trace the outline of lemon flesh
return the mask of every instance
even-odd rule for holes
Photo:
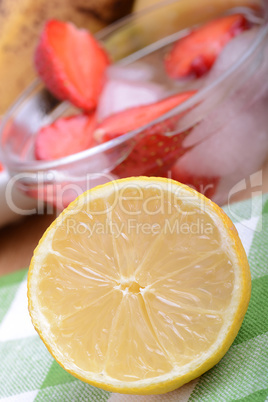
[[[30,269],[28,286],[29,308],[34,325],[51,353],[64,368],[82,380],[109,390],[139,394],[167,392],[194,378],[217,363],[230,346],[239,329],[248,305],[250,294],[250,275],[246,256],[233,224],[217,206],[196,192],[176,182],[165,179],[135,178],[116,181],[96,188],[82,195],[64,211],[46,232],[35,252]]]

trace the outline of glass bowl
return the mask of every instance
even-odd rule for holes
[[[267,158],[268,144],[268,83],[268,26],[266,22],[264,3],[253,7],[228,7],[229,3],[207,0],[202,4],[196,0],[174,0],[160,3],[142,12],[131,15],[99,32],[96,36],[107,49],[117,67],[138,69],[141,64],[150,68],[150,81],[161,85],[169,95],[186,90],[197,90],[195,95],[148,125],[90,149],[61,159],[49,161],[39,161],[34,158],[34,143],[36,134],[41,127],[52,122],[59,117],[75,114],[77,110],[68,103],[57,100],[38,79],[28,88],[6,114],[1,123],[1,157],[14,185],[25,194],[56,207],[61,210],[81,193],[94,186],[130,174],[125,170],[125,163],[146,134],[146,129],[160,124],[163,136],[175,139],[173,149],[167,148],[162,158],[149,168],[145,163],[134,167],[133,175],[156,175],[170,177],[193,186],[219,204],[225,203],[235,185],[242,179],[258,170]],[[175,81],[166,76],[162,60],[174,41],[187,34],[191,29],[213,18],[236,12],[244,13],[255,27],[240,35],[228,44],[213,68],[204,78]],[[176,123],[171,132],[168,122],[171,118]],[[233,5],[242,5],[240,0],[229,2]]]

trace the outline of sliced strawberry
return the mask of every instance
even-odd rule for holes
[[[92,146],[94,142],[93,133],[96,125],[95,114],[90,115],[80,115],[59,119],[52,124],[41,128],[37,135],[35,145],[35,157],[39,160],[51,160],[61,158],[84,150]]]
[[[217,189],[220,178],[219,177],[211,176],[198,175],[198,172],[195,174],[190,173],[181,167],[175,164],[171,170],[171,178],[175,180],[185,184],[193,188],[202,194],[211,199],[212,199]]]
[[[4,170],[2,169],[4,169],[2,164],[0,162],[0,172]]]
[[[120,177],[126,177],[134,175],[141,175],[141,174],[162,176],[172,165],[178,157],[185,152],[181,145],[183,140],[189,131],[168,137],[164,134],[174,130],[181,115],[177,115],[167,119],[163,122],[155,124],[144,130],[134,139],[135,143],[132,150],[125,160],[113,170],[114,174]],[[172,96],[154,104],[131,108],[113,115],[104,120],[97,128],[95,132],[95,138],[100,142],[105,142],[148,124],[154,120],[191,97],[197,91],[191,91]]]
[[[45,26],[35,53],[35,65],[38,73],[49,90],[58,98],[64,100],[68,100],[76,106],[86,111],[90,111],[96,108],[99,96],[103,87],[106,67],[109,65],[109,59],[106,52],[89,32],[83,29],[77,29],[73,24],[54,20],[50,20]]]
[[[94,136],[98,142],[105,142],[137,129],[145,125],[150,123],[161,116],[182,103],[196,93],[196,91],[190,91],[181,93],[164,99],[158,102],[142,106],[125,109],[124,111],[116,113],[103,120],[97,127]],[[159,132],[158,124],[148,129],[151,132],[155,131],[154,134]],[[164,131],[161,129],[160,133]]]
[[[233,38],[243,31],[249,28],[250,24],[242,14],[236,14],[217,19],[193,31],[185,37],[177,41],[165,59],[165,66],[167,74],[172,78],[183,78],[192,75],[200,77],[210,70],[216,59],[226,44]]]

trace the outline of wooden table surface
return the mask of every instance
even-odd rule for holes
[[[33,215],[22,218],[20,221],[4,227],[0,231],[0,276],[20,269],[28,267],[33,251],[42,235],[51,222],[55,219],[55,215],[45,215],[41,216]]]
[[[56,215],[43,215],[39,216],[35,215],[24,218],[17,222],[0,229],[0,276],[9,273],[16,271],[16,270],[28,267],[33,253],[33,251],[42,235],[51,222],[55,219]],[[263,179],[262,192],[268,192],[268,160],[263,169]],[[251,191],[250,186],[247,190],[240,193],[232,200],[237,201],[251,197]]]

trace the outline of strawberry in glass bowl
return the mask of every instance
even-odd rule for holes
[[[77,29],[74,25],[54,20],[46,23],[35,52],[35,65],[39,77],[6,115],[1,126],[1,144],[4,160],[10,175],[19,177],[15,184],[26,194],[52,204],[61,210],[85,190],[115,178],[141,175],[170,177],[190,185],[220,204],[226,202],[228,194],[235,184],[261,167],[268,154],[267,113],[268,86],[265,80],[268,70],[268,30],[264,4],[252,8],[244,7],[229,9],[227,5],[220,9],[210,8],[202,9],[202,4],[182,0],[163,2],[140,13],[134,14],[93,36],[90,32]],[[161,29],[154,29],[161,16]]]

